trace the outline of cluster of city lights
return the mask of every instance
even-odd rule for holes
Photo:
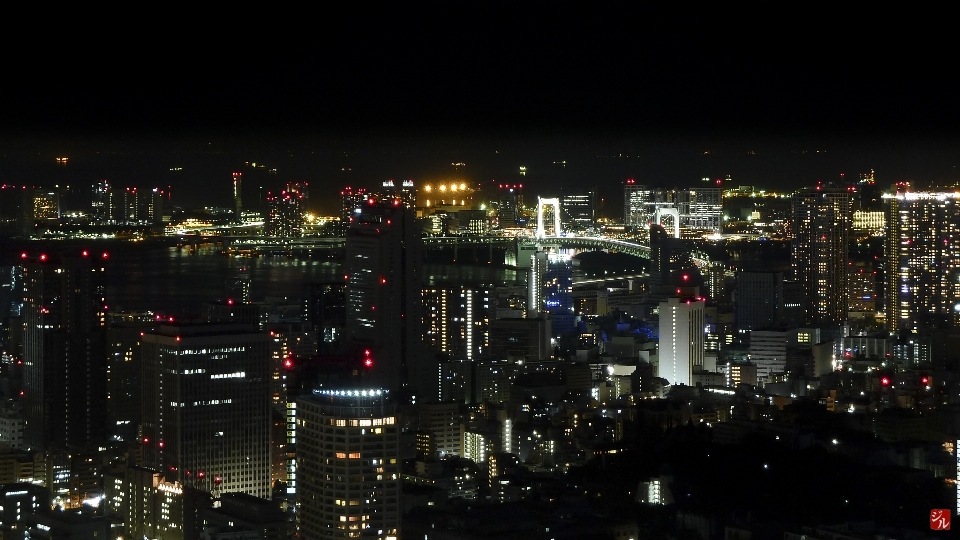
[[[463,191],[467,191],[467,184],[462,182],[459,183],[453,182],[449,184],[440,184],[435,187],[439,192],[444,193],[448,191],[452,192]],[[434,186],[428,184],[423,187],[425,192],[429,193],[433,191]]]
[[[388,391],[381,389],[351,390],[334,390],[316,389],[313,394],[321,395],[344,396],[353,396],[372,397],[385,395]]]

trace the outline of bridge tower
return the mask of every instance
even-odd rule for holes
[[[559,198],[546,198],[538,197],[537,216],[537,223],[536,238],[542,238],[546,237],[543,220],[543,210],[544,206],[552,206],[553,210],[554,230],[554,236],[559,237],[562,231],[560,221],[560,202]]]
[[[655,211],[654,216],[654,223],[662,226],[662,221],[664,217],[672,217],[673,220],[674,230],[673,238],[680,238],[680,218],[678,209],[674,207],[666,207],[658,206]]]

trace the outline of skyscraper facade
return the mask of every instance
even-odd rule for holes
[[[429,349],[449,354],[451,358],[473,360],[487,352],[489,342],[490,294],[492,286],[476,283],[436,283],[431,285],[425,285],[422,290],[423,298],[422,302],[424,345]]]
[[[421,237],[415,226],[414,211],[401,204],[400,200],[380,201],[370,199],[354,217],[346,236],[346,305],[347,311],[345,340],[347,345],[356,350],[370,351],[370,359],[365,361],[364,372],[371,384],[390,390],[399,389],[419,356],[422,338],[420,326],[421,288],[419,276]]]
[[[296,432],[297,456],[297,520],[300,537],[306,540],[345,538],[395,539],[399,537],[400,519],[400,457],[396,407],[388,401],[387,393],[381,389],[323,389],[297,398]]]
[[[694,371],[702,368],[704,359],[704,311],[705,305],[703,301],[684,300],[675,297],[659,303],[659,376],[665,378],[673,385],[691,385]]]
[[[596,218],[595,211],[595,190],[584,193],[576,193],[566,194],[561,197],[562,220],[565,230],[585,230],[594,228]]]
[[[23,348],[24,352],[23,389],[24,444],[34,450],[45,450],[53,448],[80,449],[102,444],[106,431],[104,412],[106,408],[105,310],[102,279],[105,254],[98,257],[84,250],[84,256],[73,258],[58,258],[44,253],[35,258],[23,257]]]
[[[915,332],[923,328],[952,327],[960,324],[960,197],[957,193],[901,192],[886,197],[889,227],[886,238],[886,249],[888,264],[885,287],[885,309],[888,328],[891,332]]]
[[[303,236],[304,219],[307,199],[304,192],[297,184],[288,184],[286,189],[277,194],[269,193],[267,197],[268,207],[268,213],[265,226],[266,235],[281,238],[299,238]]]
[[[522,184],[500,184],[498,195],[498,221],[500,229],[517,227],[520,223],[520,210],[522,203]]]
[[[340,234],[345,234],[350,224],[369,196],[366,189],[362,188],[353,188],[347,185],[341,192],[340,230]]]
[[[752,272],[742,271],[736,273],[736,312],[737,328],[742,331],[771,328],[780,324],[783,317],[784,291],[784,281],[782,272]]]
[[[142,446],[145,465],[164,473],[168,480],[209,492],[241,492],[267,499],[271,497],[271,460],[270,339],[268,334],[252,332],[248,325],[201,324],[197,325],[163,325],[156,332],[146,333],[142,339],[143,384],[142,401]]]
[[[795,280],[802,284],[805,291],[806,313],[806,322],[816,324],[840,324],[846,319],[848,304],[847,269],[847,253],[852,212],[849,194],[846,190],[820,188],[796,192],[792,197],[793,223],[792,265]]]
[[[648,218],[646,206],[650,195],[647,186],[639,184],[633,179],[627,179],[624,184],[624,225],[631,226],[646,228]]]
[[[242,220],[242,212],[243,208],[242,203],[242,173],[238,172],[233,172],[233,188],[234,212],[234,221],[239,224]]]

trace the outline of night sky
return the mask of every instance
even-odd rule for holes
[[[85,32],[60,59],[44,59],[48,68],[36,70],[30,58],[0,88],[0,183],[87,184],[103,177],[118,185],[172,185],[176,205],[228,204],[230,172],[253,160],[279,171],[250,181],[267,188],[289,181],[308,180],[318,193],[348,185],[374,185],[386,178],[433,179],[451,174],[451,161],[465,161],[471,181],[516,180],[519,165],[527,166],[530,189],[542,193],[596,186],[614,209],[619,205],[619,184],[627,176],[662,187],[693,185],[703,177],[733,176],[734,182],[772,188],[851,178],[873,167],[882,183],[906,179],[920,183],[960,181],[959,117],[948,34],[927,26],[912,30],[905,16],[896,28],[864,19],[840,20],[830,13],[776,13],[728,9],[709,13],[657,13],[623,4],[586,9],[550,4],[465,3],[409,5],[396,12],[369,6],[348,14],[303,17],[295,26],[275,26],[269,18],[235,25],[124,30],[124,35]],[[52,164],[56,155],[71,156],[67,171]],[[314,196],[320,210],[333,210]]]

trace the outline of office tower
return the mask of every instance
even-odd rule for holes
[[[868,210],[855,210],[852,215],[852,232],[859,235],[872,236],[885,235],[887,228],[887,215],[885,211],[879,210],[872,211]]]
[[[400,480],[399,429],[396,423],[396,407],[388,401],[387,392],[380,389],[362,390],[341,390],[323,389],[298,397],[297,404],[296,442],[297,446],[297,521],[300,537],[306,540],[345,538],[373,538],[383,540],[399,538],[400,516]]]
[[[861,261],[848,264],[848,284],[849,312],[876,312],[878,307],[876,302],[878,289],[877,284],[877,273],[873,260],[865,262]]]
[[[573,304],[573,260],[568,256],[552,253],[547,258],[547,262],[540,283],[543,311],[549,314],[552,324],[554,335],[558,336],[567,334],[573,331],[576,325],[576,317]]]
[[[916,332],[923,328],[952,327],[960,325],[960,199],[958,193],[900,192],[887,197],[889,227],[886,239],[887,264],[885,290],[885,307],[888,329],[893,333]]]
[[[490,301],[491,286],[482,284],[448,283],[438,283],[424,286],[422,290],[423,336],[424,346],[428,349],[444,353],[455,359],[473,360],[486,353],[489,341]]]
[[[528,273],[527,288],[527,306],[526,317],[531,318],[535,318],[539,316],[544,309],[543,285],[548,263],[548,254],[541,251],[536,251],[530,258],[530,264]]]
[[[168,480],[209,492],[243,492],[263,498],[271,498],[271,460],[270,343],[268,333],[252,333],[247,325],[212,324],[184,325],[169,324],[143,336],[142,444],[144,465],[164,473]]]
[[[718,234],[722,232],[722,190],[718,187],[698,187],[683,191],[686,208],[686,212],[681,211],[683,224],[688,230],[699,233],[705,233]]]
[[[166,193],[158,188],[153,188],[146,196],[142,198],[142,202],[145,206],[141,213],[141,220],[152,225],[159,225],[163,223],[164,195]]]
[[[126,538],[147,538],[161,540],[188,540],[201,537],[196,521],[197,509],[211,505],[209,494],[185,486],[161,472],[141,467],[130,466],[105,473],[103,477],[103,514],[116,524],[121,523]]]
[[[659,303],[659,376],[665,378],[673,385],[681,384],[690,386],[693,372],[702,368],[704,357],[704,302],[671,298]]]
[[[114,217],[114,221],[119,224],[125,224],[136,223],[140,218],[140,206],[138,189],[135,187],[127,187],[117,198],[116,202],[119,206]]]
[[[356,213],[366,202],[368,195],[366,189],[360,188],[355,189],[347,185],[341,192],[340,230],[340,234],[345,234]]]
[[[656,224],[650,224],[649,231],[651,260],[650,275],[650,286],[655,290],[661,287],[689,286],[690,275],[699,275],[699,272],[689,273],[694,267],[687,245],[684,240],[668,235],[663,226]]]
[[[239,224],[242,220],[242,173],[238,172],[233,172],[233,189],[234,211],[234,222]]]
[[[35,189],[33,197],[33,212],[34,220],[54,220],[60,218],[60,200],[59,193],[45,190]]]
[[[34,451],[56,448],[79,449],[101,444],[105,436],[104,412],[106,405],[105,311],[102,284],[104,259],[84,251],[85,256],[73,258],[58,258],[45,254],[32,258],[23,257],[23,348],[24,352],[23,385],[24,444]]]
[[[847,190],[819,188],[795,193],[792,198],[793,218],[793,251],[792,264],[795,280],[801,283],[805,291],[806,312],[806,322],[823,325],[837,325],[846,320],[848,303],[847,272],[847,254],[851,217],[850,199]]]
[[[742,271],[736,273],[736,308],[737,328],[742,331],[771,328],[780,324],[783,318],[784,290],[784,281],[782,272],[748,272]]]
[[[786,330],[755,330],[750,332],[749,358],[751,363],[757,365],[757,376],[759,380],[767,382],[774,375],[783,373],[786,369],[787,349],[789,334]]]
[[[396,182],[391,179],[382,182],[382,189],[380,193],[376,195],[378,199],[384,200],[391,199],[395,199],[399,200],[401,204],[411,209],[415,208],[416,197],[416,193],[413,181],[408,179],[401,182]]]
[[[522,192],[522,184],[500,184],[498,195],[498,221],[500,229],[516,227],[520,225],[520,212]]]
[[[460,405],[463,401],[458,402],[446,402],[422,404],[420,410],[420,430],[431,434],[434,451],[442,458],[448,456],[459,456],[461,448],[461,435],[460,428],[461,422]]]
[[[132,443],[137,442],[141,410],[141,337],[144,332],[150,331],[155,323],[141,322],[111,323],[107,331],[107,408],[106,415],[108,423],[107,434],[112,441]]]
[[[252,302],[251,291],[251,278],[249,273],[245,267],[234,277],[228,278],[226,284],[226,291],[228,300],[232,299],[236,302],[247,304]]]
[[[511,395],[511,389],[520,369],[519,365],[511,361],[501,360],[483,361],[476,366],[475,379],[475,390],[474,401],[480,403],[499,404],[509,402]]]
[[[646,185],[637,184],[634,179],[627,179],[624,184],[624,225],[637,227],[646,228],[649,219],[647,214],[646,205],[649,199],[649,190]]]
[[[268,213],[265,226],[265,234],[269,236],[287,239],[294,238],[299,238],[303,236],[304,217],[306,206],[306,195],[298,184],[287,184],[287,188],[276,194],[269,192],[267,196],[268,208]]]
[[[554,336],[550,319],[545,316],[513,319],[506,318],[491,320],[490,325],[490,357],[498,360],[511,358],[530,360],[545,360],[552,356],[551,340]]]
[[[561,204],[562,216],[564,223],[564,229],[569,230],[582,231],[594,228],[596,218],[595,211],[595,190],[586,193],[570,194],[563,195],[561,198]]]
[[[91,215],[94,220],[98,222],[106,222],[110,217],[110,211],[109,202],[110,186],[106,180],[102,180],[94,183],[91,190]]]
[[[369,359],[364,361],[364,373],[369,383],[390,390],[398,390],[406,379],[409,371],[416,370],[422,341],[420,306],[421,290],[419,275],[421,237],[415,226],[413,211],[396,201],[380,202],[370,199],[355,217],[346,235],[346,345],[357,351],[370,351]],[[421,374],[409,373],[411,384],[416,380],[422,383]]]
[[[328,354],[337,350],[342,341],[346,325],[346,284],[341,281],[320,283],[311,285],[306,307],[306,320],[316,333],[319,351],[324,354]]]

